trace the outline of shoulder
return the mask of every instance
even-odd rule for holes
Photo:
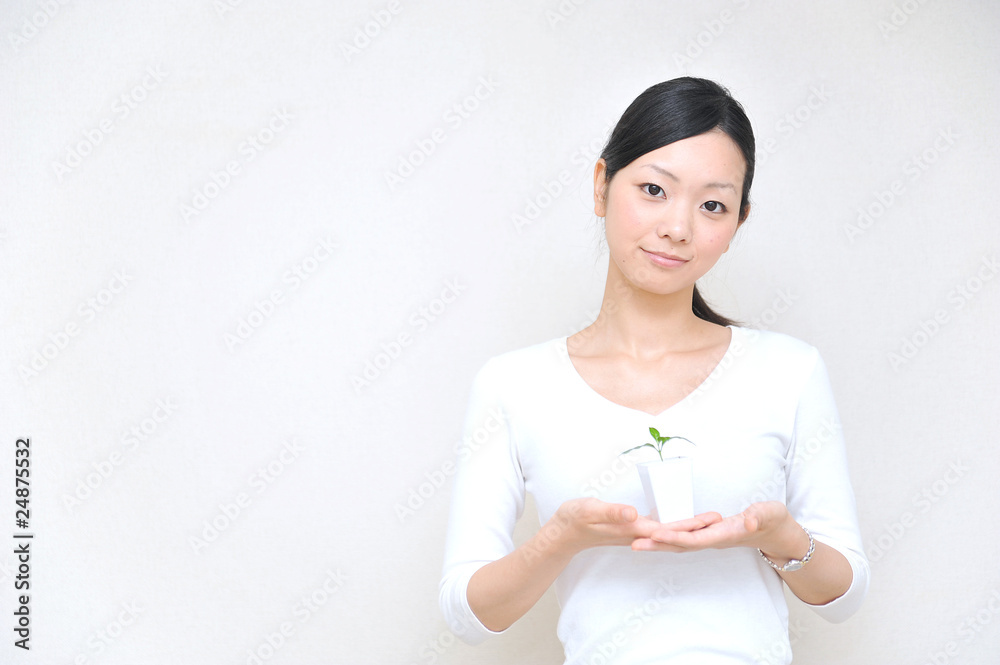
[[[803,340],[787,334],[773,331],[738,327],[735,333],[740,336],[734,343],[734,352],[747,356],[749,362],[759,365],[773,375],[782,375],[785,380],[798,376],[802,377],[811,373],[822,360],[819,350],[811,344]]]
[[[785,333],[773,331],[742,327],[737,327],[739,332],[748,343],[761,352],[777,355],[798,356],[810,356],[818,353],[817,347],[803,340]]]
[[[475,381],[478,383],[487,382],[500,385],[508,385],[514,382],[522,382],[526,379],[538,380],[557,370],[562,357],[566,355],[565,337],[557,337],[551,339],[501,353],[488,358],[477,371]]]

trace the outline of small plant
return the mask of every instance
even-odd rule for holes
[[[623,455],[643,447],[653,447],[657,452],[661,461],[664,460],[662,452],[664,445],[669,441],[673,439],[679,439],[690,442],[693,446],[695,444],[685,437],[675,436],[671,437],[669,436],[665,437],[660,435],[657,429],[650,427],[649,431],[654,440],[654,443],[644,443],[629,449],[619,454]]]

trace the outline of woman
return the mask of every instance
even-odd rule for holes
[[[752,129],[740,104],[714,82],[686,77],[651,86],[630,105],[615,128],[594,170],[595,213],[603,218],[610,257],[603,305],[597,320],[583,331],[490,358],[474,378],[453,498],[441,591],[441,606],[451,628],[472,644],[506,630],[554,584],[562,610],[557,630],[569,663],[789,663],[791,656],[783,584],[824,618],[838,622],[856,612],[868,589],[869,567],[862,548],[842,437],[825,365],[814,347],[787,335],[743,328],[712,311],[698,293],[694,283],[715,264],[749,214],[755,150]],[[648,427],[693,441],[694,518],[663,524],[651,519],[630,455],[619,454],[648,438]],[[527,491],[534,495],[542,529],[515,549],[511,535]]]

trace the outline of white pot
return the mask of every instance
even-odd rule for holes
[[[666,523],[693,517],[692,457],[682,456],[638,464],[637,468],[651,513],[652,518],[662,523]]]

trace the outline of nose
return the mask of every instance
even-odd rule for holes
[[[672,242],[683,243],[690,242],[692,234],[693,223],[691,211],[681,200],[676,199],[666,206],[657,224],[656,234],[662,238],[669,238]]]

